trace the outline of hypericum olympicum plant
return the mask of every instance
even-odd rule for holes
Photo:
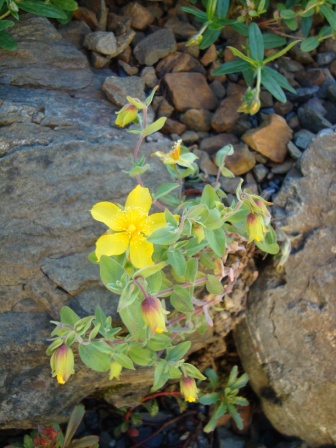
[[[77,346],[80,359],[93,370],[109,374],[109,378],[118,380],[125,370],[150,365],[154,370],[154,382],[152,392],[162,388],[168,380],[179,381],[181,395],[189,402],[197,401],[203,395],[195,382],[205,380],[205,376],[194,366],[184,361],[191,345],[188,336],[199,329],[213,324],[214,313],[222,306],[224,298],[230,293],[242,269],[240,263],[228,265],[228,254],[243,250],[252,243],[264,252],[275,254],[279,250],[274,229],[270,225],[269,203],[261,197],[241,188],[242,181],[236,191],[237,199],[230,205],[224,205],[225,192],[220,188],[219,176],[233,177],[233,173],[224,166],[226,157],[233,154],[233,148],[230,144],[217,152],[215,162],[219,168],[214,184],[206,184],[201,195],[194,197],[186,196],[183,189],[183,179],[189,176],[201,178],[196,161],[197,157],[184,146],[181,140],[174,143],[170,152],[156,151],[151,155],[161,159],[172,179],[153,191],[143,184],[141,175],[151,167],[139,153],[142,141],[149,135],[161,129],[167,119],[162,117],[150,124],[147,123],[147,112],[155,93],[155,88],[144,102],[127,96],[128,103],[117,113],[116,125],[133,124],[129,131],[139,136],[133,155],[133,162],[128,174],[137,182],[123,205],[105,201],[93,205],[91,212],[94,219],[104,224],[106,232],[97,238],[96,247],[88,259],[99,266],[101,280],[108,290],[119,297],[118,312],[128,334],[120,334],[122,329],[113,325],[112,320],[98,306],[94,315],[81,318],[67,306],[62,308],[60,322],[53,322],[56,326],[52,334],[52,341],[47,351],[51,358],[52,372],[60,384],[64,384],[74,372],[72,345]]]

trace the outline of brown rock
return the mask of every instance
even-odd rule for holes
[[[124,72],[130,76],[134,76],[139,72],[139,68],[138,67],[132,66],[125,62],[119,59],[118,64],[124,71]]]
[[[287,151],[287,143],[292,139],[292,129],[287,124],[284,118],[276,114],[272,114],[265,120],[259,128],[249,130],[242,136],[242,140],[250,146],[250,147],[264,155],[274,162],[281,163],[284,161]]]
[[[174,111],[174,108],[167,100],[163,99],[160,104],[157,110],[157,113],[158,117],[163,117],[161,116],[170,117]]]
[[[238,95],[233,95],[228,97],[221,101],[219,108],[216,110],[212,120],[212,127],[215,131],[219,133],[226,132],[232,130],[232,129],[239,117],[239,112],[237,112],[241,102],[241,97]]]
[[[92,31],[96,31],[98,28],[98,21],[96,16],[93,11],[87,8],[79,6],[77,10],[73,11],[73,19],[80,21],[82,21],[86,23]]]
[[[212,110],[217,106],[217,98],[206,82],[206,78],[200,73],[170,73],[165,75],[164,80],[167,86],[174,105],[177,110],[183,112],[190,108]]]
[[[131,17],[131,24],[132,28],[139,30],[145,30],[148,26],[154,22],[155,18],[151,12],[147,8],[140,4],[136,2],[132,2],[127,5],[123,10],[124,14]]]
[[[199,159],[197,161],[202,171],[207,175],[209,175],[216,176],[218,172],[218,168],[212,160],[207,152],[200,150],[196,149],[194,150],[195,156],[196,154]]]
[[[176,52],[168,55],[160,61],[158,63],[156,67],[156,71],[159,77],[163,77],[166,73],[177,72],[196,72],[200,73],[205,74],[205,70],[201,63],[191,55],[187,53]]]
[[[187,22],[179,20],[177,17],[172,17],[168,19],[164,25],[167,28],[171,29],[175,35],[176,39],[183,40],[187,40],[191,37],[197,33],[197,29],[192,25]]]
[[[131,18],[127,16],[120,16],[114,13],[109,13],[107,19],[107,31],[111,31],[115,33],[118,37],[118,35],[126,33],[130,31],[131,27]]]
[[[177,51],[187,53],[197,59],[199,58],[200,50],[199,46],[198,45],[186,46],[186,42],[178,42],[177,45]]]
[[[286,116],[287,114],[293,110],[293,105],[292,103],[288,101],[285,103],[280,102],[276,101],[274,104],[274,109],[277,115]]]
[[[144,68],[141,73],[141,77],[147,88],[153,89],[158,83],[158,80],[154,67],[144,67]]]
[[[103,55],[94,51],[91,51],[90,57],[91,65],[95,68],[99,69],[104,67],[109,64],[109,63],[111,60],[111,58]]]
[[[107,13],[108,11],[105,2],[105,0],[81,0],[81,5],[89,9],[94,12],[97,18],[98,24],[97,30],[100,31],[104,31],[106,30],[107,18]]]
[[[109,101],[119,107],[124,106],[127,102],[126,96],[130,96],[135,98],[139,98],[141,101],[145,100],[144,86],[143,82],[141,78],[136,76],[131,76],[122,78],[115,76],[111,76],[106,78],[104,83],[102,89]]]
[[[211,122],[213,114],[205,109],[190,109],[181,116],[181,121],[186,124],[187,128],[193,130],[198,131],[202,131],[206,132],[210,130],[211,126]]]
[[[222,63],[218,61],[214,61],[210,66],[208,70],[208,79],[210,82],[214,80],[214,79],[218,79],[220,82],[225,83],[227,79],[227,75],[226,74],[220,75],[213,75],[213,71],[220,67],[222,64]]]
[[[233,144],[238,142],[238,138],[233,134],[227,133],[223,133],[212,137],[204,138],[201,143],[200,146],[200,150],[204,150],[210,154],[212,154],[225,146],[229,144]]]
[[[217,52],[216,47],[213,43],[206,51],[201,59],[201,63],[205,66],[209,66],[208,65],[213,62],[217,59]]]
[[[243,143],[234,143],[234,155],[228,156],[225,160],[225,166],[233,172],[237,176],[244,174],[251,170],[255,166],[256,162],[253,153],[249,149],[247,145]]]
[[[168,29],[161,29],[153,33],[151,33],[139,42],[137,44],[134,49],[134,55],[140,64],[144,65],[151,66],[170,53],[176,51],[176,43],[174,35],[172,31]]]
[[[296,79],[302,87],[309,87],[314,85],[318,86],[322,85],[326,78],[323,69],[317,68],[318,69],[307,70],[303,70],[295,74]]]
[[[168,118],[167,119],[165,123],[165,124],[161,130],[162,133],[167,134],[174,134],[181,135],[186,129],[186,125],[175,120]]]
[[[226,90],[222,83],[217,79],[215,79],[211,82],[210,87],[213,91],[218,99],[220,100],[224,98],[226,94]]]
[[[336,58],[330,65],[329,69],[331,74],[332,74],[333,77],[336,77]]]

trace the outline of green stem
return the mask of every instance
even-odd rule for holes
[[[0,15],[0,20],[1,20],[8,16],[11,12],[10,10],[7,10],[6,14],[5,12],[1,17]]]

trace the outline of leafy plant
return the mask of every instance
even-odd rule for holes
[[[77,9],[78,6],[76,0],[52,0],[48,1],[36,0],[0,0],[0,47],[11,51],[17,49],[17,43],[5,30],[14,26],[15,22],[6,18],[12,15],[14,19],[19,20],[19,14],[20,10],[41,16],[56,19],[61,23],[67,23],[71,20],[72,12]]]
[[[220,67],[213,71],[214,76],[242,72],[248,87],[239,111],[254,114],[260,109],[260,86],[263,85],[279,102],[286,102],[286,96],[283,89],[296,93],[285,77],[267,65],[287,53],[292,47],[300,42],[301,51],[311,51],[317,48],[322,41],[331,37],[336,37],[336,23],[335,0],[288,0],[284,3],[277,3],[275,8],[268,0],[253,1],[247,0],[238,1],[222,0],[202,0],[205,11],[192,7],[181,7],[184,11],[193,15],[196,21],[200,23],[200,31],[189,40],[189,45],[197,44],[204,50],[217,41],[223,27],[230,26],[245,38],[244,53],[238,48],[227,46],[238,59],[225,63]],[[317,16],[322,16],[326,23],[316,35],[309,35],[312,31],[313,19]],[[265,50],[273,49],[278,47],[284,47],[279,51],[265,57]],[[301,28],[300,33],[296,33]]]
[[[39,426],[37,430],[32,432],[30,435],[25,435],[22,444],[18,443],[19,444],[10,445],[4,448],[14,448],[18,447],[25,448],[99,448],[98,442],[100,437],[96,436],[86,436],[80,439],[72,440],[81,422],[85,412],[83,405],[78,405],[73,410],[68,423],[65,434],[64,435],[60,427],[56,422],[45,426]]]
[[[219,183],[220,176],[234,176],[225,166],[226,157],[234,152],[231,145],[222,148],[216,155],[218,174],[214,184],[206,184],[200,196],[189,198],[183,192],[183,179],[190,175],[198,176],[197,158],[179,140],[168,153],[158,151],[152,154],[163,162],[172,178],[172,182],[163,183],[153,192],[144,186],[141,175],[150,168],[143,156],[138,157],[143,138],[163,128],[165,117],[147,125],[147,111],[155,93],[156,88],[144,102],[127,96],[128,104],[117,113],[117,123],[124,125],[136,123],[129,131],[138,135],[131,168],[128,173],[138,184],[129,194],[124,205],[108,202],[95,203],[91,211],[93,218],[104,224],[107,230],[96,242],[96,249],[88,258],[99,266],[101,279],[106,288],[119,297],[118,313],[129,334],[121,334],[121,328],[113,325],[112,318],[97,307],[94,315],[81,318],[67,306],[61,309],[60,321],[53,321],[55,327],[47,353],[51,358],[52,373],[60,384],[66,383],[74,372],[74,358],[72,346],[76,344],[82,363],[97,372],[108,372],[111,380],[119,377],[124,369],[134,370],[138,366],[151,366],[154,370],[153,392],[159,390],[170,380],[179,381],[181,394],[187,402],[196,402],[199,396],[198,382],[206,377],[185,359],[191,345],[188,335],[212,325],[214,312],[223,306],[223,299],[230,293],[241,270],[240,264],[227,265],[228,255],[243,250],[250,242],[266,253],[276,254],[279,250],[274,229],[270,225],[269,203],[261,197],[241,188],[242,180],[236,191],[237,199],[228,207],[222,201],[226,196]],[[230,414],[235,403],[228,401],[234,392],[225,394]],[[150,213],[152,204],[159,212]]]

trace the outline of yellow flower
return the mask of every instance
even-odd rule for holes
[[[162,306],[160,300],[153,297],[149,296],[145,298],[141,304],[142,316],[146,324],[149,326],[151,334],[152,336],[155,332],[160,333],[167,331],[165,324],[165,314],[169,314]]]
[[[117,378],[117,380],[120,380],[120,374],[122,370],[122,366],[117,362],[112,360],[110,364],[109,380],[110,379],[111,381],[113,378]]]
[[[56,350],[54,352],[51,357],[50,362],[53,378],[55,375],[59,384],[64,384],[74,372],[74,357],[73,352],[71,348],[63,344]]]
[[[180,389],[186,401],[191,402],[196,402],[198,398],[198,391],[195,380],[194,378],[187,376],[183,378],[182,378],[180,382]]]
[[[93,218],[107,225],[110,230],[105,234],[100,237],[96,243],[96,255],[99,261],[102,255],[110,256],[123,254],[129,248],[130,259],[133,265],[137,268],[145,267],[154,264],[152,257],[154,250],[153,244],[147,241],[146,237],[167,225],[164,213],[157,213],[147,216],[152,204],[152,199],[148,189],[138,185],[136,188],[131,191],[127,198],[124,209],[113,203],[109,202],[101,202],[94,205],[91,211]]]
[[[184,167],[190,167],[194,160],[198,158],[197,156],[192,153],[187,151],[188,152],[181,153],[181,146],[182,140],[178,140],[174,145],[172,150],[166,154],[161,151],[157,151],[151,155],[156,156],[160,158],[165,165],[175,165],[177,164]]]
[[[252,242],[253,240],[257,242],[263,241],[264,239],[264,234],[267,230],[265,226],[263,217],[259,214],[252,213],[248,213],[246,225],[249,238],[248,239],[248,243]]]
[[[121,110],[117,112],[117,117],[115,123],[117,125],[121,127],[123,127],[133,122],[136,118],[138,113],[138,109],[135,105],[131,104],[126,104]]]

